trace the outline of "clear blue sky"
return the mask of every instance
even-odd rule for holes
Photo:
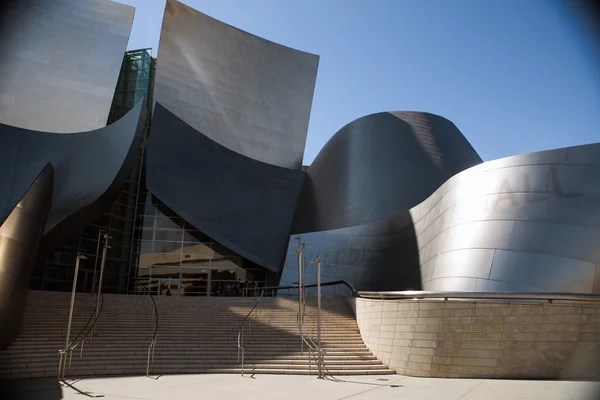
[[[361,116],[380,111],[425,111],[441,115],[453,121],[486,161],[521,153],[600,141],[600,85],[597,56],[572,18],[560,4],[546,0],[183,0],[185,4],[236,27],[281,44],[320,55],[320,62],[311,116],[304,163],[309,165],[330,137],[344,125]],[[118,0],[137,8],[129,49],[152,47],[156,55],[165,0]]]

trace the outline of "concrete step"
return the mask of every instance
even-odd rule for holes
[[[256,302],[256,298],[210,298],[166,297],[155,297],[159,313],[157,339],[152,370],[156,374],[180,373],[241,372],[238,356],[237,339],[241,324]],[[89,376],[145,374],[148,348],[155,331],[154,312],[150,298],[145,296],[105,295],[101,314],[96,325],[96,333],[92,342],[85,340],[81,359],[78,351],[74,351],[71,363],[71,376]],[[0,354],[0,379],[57,375],[58,351],[63,347],[70,297],[70,293],[41,292],[31,291],[20,334],[16,341]],[[245,373],[286,373],[303,374],[316,373],[315,359],[309,357],[308,348],[301,352],[297,323],[298,300],[283,298],[266,298],[244,326],[244,355]],[[335,374],[385,374],[393,372],[374,357],[364,344],[354,316],[345,300],[340,298],[323,298],[321,339],[324,350],[325,367]],[[71,338],[76,339],[95,311],[95,296],[77,293]],[[316,341],[316,299],[308,299],[304,324],[309,336]]]

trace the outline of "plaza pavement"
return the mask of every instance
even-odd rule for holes
[[[321,380],[314,376],[280,375],[268,375],[242,376],[229,374],[207,374],[203,375],[173,375],[150,378],[144,377],[87,378],[73,382],[77,389],[95,395],[103,395],[104,400],[167,400],[190,399],[257,400],[279,399],[288,400],[340,400],[344,399],[361,400],[398,400],[407,399],[430,400],[491,400],[508,399],[513,400],[532,399],[555,400],[590,400],[600,398],[600,383],[579,381],[544,381],[418,378],[398,375],[372,376],[348,376]],[[88,398],[70,387],[61,387],[54,379],[32,379],[3,382],[0,397],[6,399],[36,400],[41,399],[75,399],[80,400]]]

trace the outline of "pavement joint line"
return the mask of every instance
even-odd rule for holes
[[[365,390],[361,392],[356,393],[337,399],[338,400],[350,399],[351,398],[365,393],[370,392],[381,389],[383,389],[383,387],[391,387],[388,385],[383,385],[376,387]],[[393,382],[393,383],[401,381],[407,377],[404,377]],[[404,386],[399,386],[402,387]]]
[[[479,382],[466,392],[458,398],[456,399],[459,400],[460,400],[464,398],[470,393],[474,391],[475,389],[479,387],[487,381],[488,380],[483,380]]]

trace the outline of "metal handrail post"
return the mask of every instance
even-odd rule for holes
[[[301,345],[301,353],[303,356],[304,346],[304,342],[302,336],[302,331],[303,327],[302,320],[302,311],[303,313],[302,305],[303,295],[302,291],[303,263],[303,256],[302,251],[303,243],[300,237],[296,237],[298,244],[297,255],[298,253],[298,308],[298,326]]]
[[[318,349],[318,357],[319,377],[323,379],[323,366],[321,342],[321,265],[320,258],[317,258],[317,305],[318,303],[317,312],[317,335],[318,343],[317,341]]]
[[[76,258],[74,274],[70,304],[65,342],[64,352],[68,351],[70,339],[70,336],[74,306],[79,269],[80,261],[82,259],[86,259],[88,258],[80,254]],[[66,360],[63,356],[63,352],[61,352],[59,362],[59,379],[64,376],[64,366],[66,366]],[[61,363],[62,365],[64,360],[63,371],[61,376]]]
[[[98,290],[96,298],[96,310],[95,315],[97,316],[99,311],[99,307],[100,295],[102,292],[103,279],[107,249],[112,248],[108,244],[108,239],[113,238],[107,234],[104,234],[105,243],[103,247],[101,263],[99,282],[98,286]],[[92,337],[94,336],[96,327],[95,324],[92,333]]]
[[[320,257],[317,257],[317,259],[311,261],[312,264],[317,264],[317,352],[317,361],[319,378],[323,378],[323,362],[322,358],[321,337],[321,266]]]
[[[95,253],[94,270],[92,285],[92,294],[95,294],[96,289],[97,275],[97,261],[101,239],[101,235],[105,232],[103,229],[100,229],[98,233],[97,244],[97,248]]]

